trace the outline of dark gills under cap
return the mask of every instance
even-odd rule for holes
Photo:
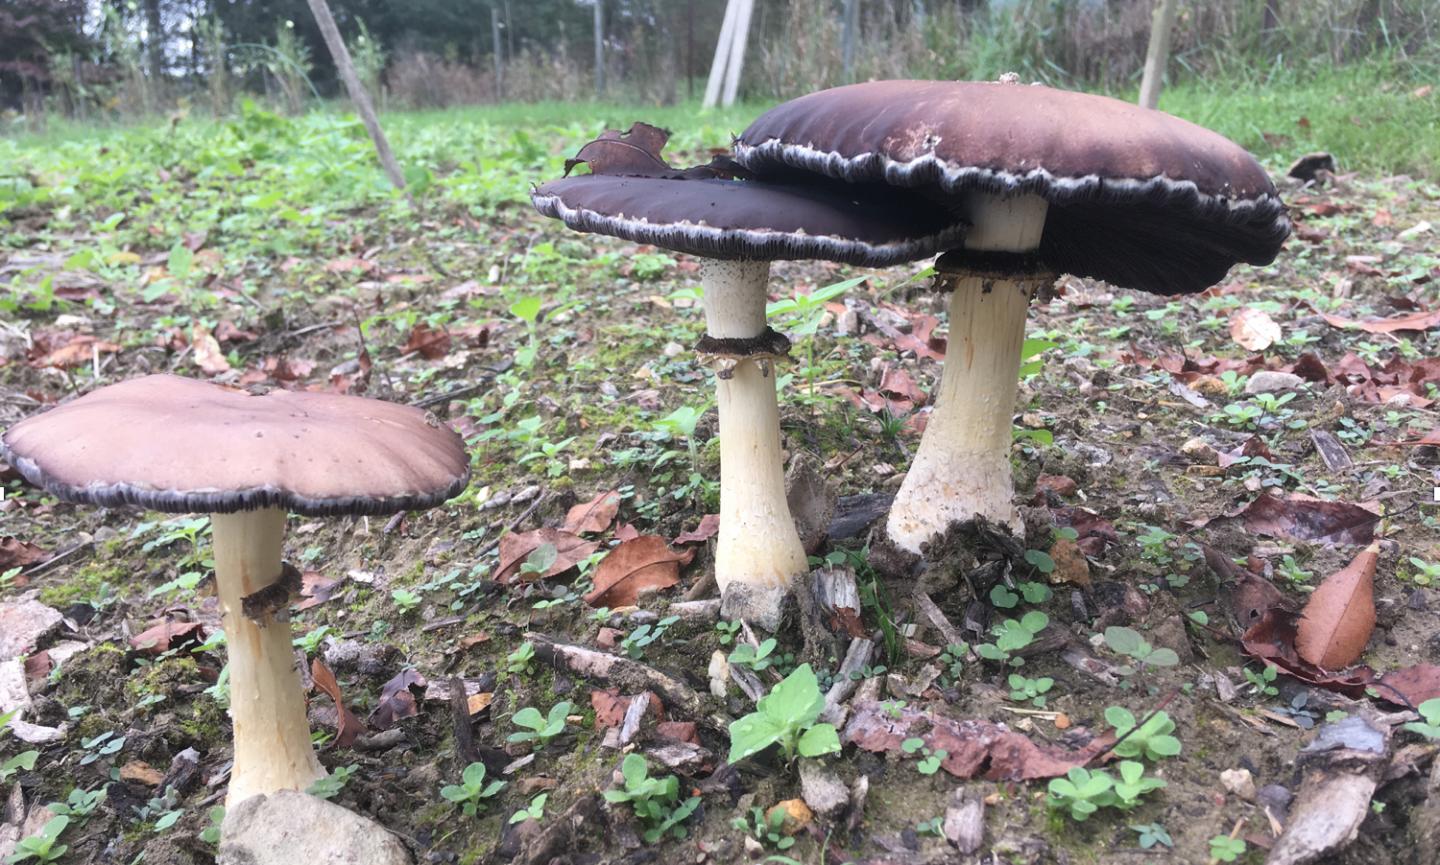
[[[692,169],[673,169],[658,155],[669,133],[638,123],[625,134],[611,132],[584,147],[566,169],[584,161],[592,173],[545,183],[532,191],[532,203],[541,214],[560,219],[573,230],[604,234],[713,259],[774,260],[820,259],[876,267],[925,258],[962,243],[966,226],[943,204],[919,195],[830,184],[778,184],[757,182],[724,158]]]
[[[390,513],[435,506],[464,490],[469,478],[469,462],[461,436],[419,409],[378,400],[332,394],[275,390],[259,395],[207,382],[170,375],[153,375],[109,386],[13,425],[0,438],[0,454],[30,482],[67,501],[112,507],[131,505],[173,513],[227,513],[273,507],[311,516]]]
[[[734,142],[735,160],[760,180],[790,184],[819,176],[862,187],[895,187],[945,198],[962,211],[966,194],[1036,194],[1051,203],[1038,255],[1052,269],[1165,295],[1199,291],[1219,281],[1234,263],[1269,264],[1290,232],[1286,210],[1266,172],[1247,151],[1217,133],[1164,113],[1101,96],[1009,83],[881,81],[829,89],[783,103],[758,118]]]

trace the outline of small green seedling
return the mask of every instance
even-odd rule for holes
[[[1024,664],[1023,658],[1014,658],[1012,654],[1028,646],[1034,639],[1049,623],[1048,615],[1038,611],[1030,611],[1019,619],[1007,619],[990,629],[996,637],[995,643],[986,643],[975,646],[976,654],[987,660],[1001,662],[1018,667]]]
[[[327,800],[335,797],[341,792],[358,770],[358,765],[352,764],[334,769],[328,776],[318,779],[310,785],[306,792],[310,795]]]
[[[1151,849],[1158,845],[1168,848],[1173,848],[1173,840],[1163,825],[1158,823],[1131,825],[1130,829],[1138,833],[1138,844],[1143,849]]]
[[[778,807],[771,810],[768,816],[761,807],[752,807],[749,821],[743,816],[736,817],[732,822],[733,827],[751,835],[762,844],[783,851],[794,845],[795,839],[782,833],[786,814],[783,809]]]
[[[402,613],[407,613],[419,606],[422,601],[421,595],[406,589],[396,589],[391,592],[392,601],[400,608]]]
[[[226,812],[224,806],[217,805],[211,807],[207,813],[209,824],[200,834],[200,840],[212,846],[218,846],[220,840],[222,828]]]
[[[1007,679],[1011,690],[1009,695],[1012,700],[1019,702],[1029,701],[1038,708],[1044,708],[1046,704],[1045,694],[1049,692],[1053,686],[1054,682],[1053,678],[1047,677],[1032,679],[1017,673],[1011,673]]]
[[[1413,722],[1402,725],[1404,730],[1417,733],[1431,740],[1440,739],[1440,697],[1421,702],[1417,708],[1423,720],[1418,722]]]
[[[943,762],[948,756],[948,752],[944,749],[930,749],[921,738],[913,737],[902,741],[901,748],[904,753],[913,755],[919,753],[922,757],[917,764],[917,770],[923,775],[929,776],[935,774],[940,769]]]
[[[533,644],[527,641],[523,643],[506,657],[506,672],[513,675],[524,675],[531,672],[531,666],[536,653]]]
[[[663,637],[669,627],[679,621],[679,616],[668,616],[653,624],[642,624],[637,627],[621,641],[620,646],[630,658],[638,660],[643,657],[645,649]]]
[[[1115,782],[1112,788],[1116,799],[1112,806],[1127,811],[1133,809],[1145,795],[1154,790],[1164,788],[1167,783],[1162,779],[1144,777],[1145,766],[1141,763],[1129,760],[1121,760],[1116,767],[1120,776]]]
[[[1232,838],[1227,835],[1216,835],[1209,840],[1211,859],[1221,862],[1233,862],[1238,860],[1240,856],[1244,854],[1247,848],[1247,843],[1243,839]]]
[[[1074,767],[1068,771],[1066,777],[1053,779],[1049,782],[1047,803],[1052,809],[1067,811],[1073,820],[1083,821],[1110,802],[1113,797],[1112,789],[1114,782],[1110,775],[1102,770],[1091,772],[1081,767]]]
[[[538,822],[543,819],[545,805],[548,798],[548,793],[541,793],[534,798],[528,806],[514,813],[508,822],[513,824],[522,822],[526,820],[534,820]]]
[[[1160,711],[1153,714],[1140,728],[1136,729],[1137,720],[1129,710],[1118,706],[1111,706],[1105,710],[1105,720],[1114,727],[1117,737],[1121,739],[1113,749],[1116,755],[1122,757],[1143,757],[1152,761],[1180,754],[1182,749],[1180,741],[1170,734],[1177,728],[1166,712]]]
[[[542,543],[532,551],[520,568],[518,578],[523,582],[528,582],[538,579],[553,566],[558,557],[558,548],[552,543]]]
[[[545,717],[538,710],[532,707],[521,708],[512,718],[512,724],[526,729],[508,735],[507,741],[514,743],[531,742],[542,747],[565,730],[567,716],[571,713],[573,706],[569,701],[562,701],[554,706]]]
[[[722,645],[730,645],[735,639],[741,627],[740,621],[730,621],[720,620],[715,626],[718,642]]]
[[[1179,663],[1179,657],[1174,650],[1166,648],[1155,648],[1136,631],[1127,627],[1112,626],[1106,628],[1104,638],[1107,645],[1113,652],[1133,658],[1142,666],[1158,666],[1165,667],[1174,666]],[[1124,675],[1131,675],[1135,670],[1129,667],[1122,667],[1117,671]]]
[[[914,826],[915,833],[938,838],[944,837],[943,823],[944,825],[944,817],[938,816],[919,823]]]
[[[825,698],[819,687],[818,679],[808,664],[802,664],[757,702],[757,711],[732,722],[729,727],[731,745],[728,760],[732,765],[777,743],[781,745],[787,762],[798,756],[813,757],[840,751],[839,735],[832,724],[817,722],[825,706]]]
[[[756,672],[775,667],[783,668],[794,661],[791,654],[776,654],[777,641],[773,638],[767,638],[758,647],[745,643],[738,644],[728,658],[729,664],[746,666]]]
[[[32,750],[23,752],[0,763],[0,783],[6,782],[14,775],[21,771],[29,771],[33,769],[39,756],[39,751]]]
[[[35,835],[21,840],[16,844],[15,851],[5,860],[8,865],[25,862],[32,859],[45,863],[56,861],[68,851],[68,845],[57,844],[59,837],[70,823],[70,817],[61,815],[50,819]]]
[[[78,788],[71,790],[65,802],[51,802],[46,806],[52,813],[81,819],[89,817],[105,799],[107,794],[106,788],[100,787],[93,791],[88,791]]]
[[[646,843],[654,844],[668,833],[677,839],[683,839],[688,833],[683,824],[699,805],[700,800],[698,796],[679,801],[679,780],[673,774],[661,778],[648,777],[648,765],[643,757],[632,752],[622,761],[621,772],[624,783],[623,788],[604,791],[605,800],[613,804],[628,802],[639,820],[647,827],[641,834]]]
[[[80,765],[88,765],[101,759],[116,754],[125,746],[126,737],[114,737],[113,731],[103,733],[89,739],[82,740],[81,746],[85,753],[80,760]]]
[[[1279,689],[1273,684],[1278,676],[1278,668],[1268,664],[1259,673],[1255,672],[1248,667],[1243,667],[1242,671],[1250,685],[1254,687],[1257,694],[1269,697],[1279,696]]]
[[[472,816],[485,807],[483,800],[495,797],[507,784],[502,781],[492,781],[487,784],[485,780],[486,768],[483,763],[475,762],[467,766],[462,774],[462,783],[458,785],[447,785],[440,790],[441,796],[448,801],[461,805],[463,813]]]

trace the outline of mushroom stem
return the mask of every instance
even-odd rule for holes
[[[295,666],[288,616],[284,611],[259,623],[251,620],[243,613],[242,600],[276,582],[282,573],[282,547],[287,513],[274,508],[212,516],[216,582],[228,646],[234,761],[227,797],[229,808],[252,796],[284,790],[304,790],[326,774],[317,758],[310,737],[305,698]]]
[[[938,397],[915,457],[892,506],[887,522],[887,538],[899,548],[919,555],[922,545],[954,523],[972,519],[978,514],[1019,531],[1021,524],[1014,504],[1009,456],[1012,442],[1012,423],[1028,305],[1035,288],[1050,277],[1004,278],[963,270],[937,275],[937,282],[948,282],[953,286],[949,309],[949,339]],[[1049,203],[1034,194],[1007,198],[977,193],[966,202],[968,217],[974,227],[965,239],[966,250],[1025,253],[1039,247]]]
[[[808,570],[808,561],[786,501],[773,357],[763,355],[756,357],[739,356],[729,373],[716,377],[721,453],[720,525],[718,534],[715,573],[722,596],[722,613],[728,617],[744,619],[772,631],[779,627],[784,600],[795,577]],[[708,336],[719,339],[751,339],[764,335],[768,262],[703,261],[701,271]]]

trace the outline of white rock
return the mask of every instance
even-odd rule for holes
[[[32,599],[13,602],[0,603],[0,661],[5,661],[30,652],[40,640],[54,632],[59,626],[63,618],[60,612]]]
[[[824,817],[833,816],[848,804],[850,795],[849,790],[837,774],[829,770],[815,760],[800,760],[800,774],[802,797],[807,805],[817,814]]]
[[[1221,771],[1220,776],[1222,786],[1229,792],[1246,801],[1254,801],[1256,794],[1256,789],[1252,775],[1249,770],[1243,768]]]
[[[722,651],[717,650],[712,653],[708,668],[710,692],[715,696],[723,699],[727,695],[730,668],[726,654]]]
[[[413,865],[412,857],[398,838],[378,824],[333,803],[297,791],[282,791],[277,793],[251,797],[228,810],[222,828],[222,838],[217,859],[219,865],[381,865]]]
[[[1299,376],[1292,373],[1265,370],[1256,372],[1249,377],[1245,387],[1245,393],[1250,395],[1298,390],[1305,385],[1305,380]]]

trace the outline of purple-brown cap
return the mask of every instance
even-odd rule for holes
[[[816,175],[857,184],[883,184],[947,197],[955,204],[968,193],[1038,194],[1051,204],[1038,254],[1050,268],[1161,294],[1195,292],[1218,282],[1234,263],[1268,264],[1290,232],[1285,208],[1266,172],[1247,151],[1216,133],[1170,115],[1106,97],[1017,84],[920,81],[880,81],[835,88],[803,96],[769,110],[748,127],[733,144],[736,161],[760,179],[782,183]]]
[[[388,513],[433,507],[463,491],[469,480],[469,461],[461,436],[421,410],[378,400],[332,394],[275,390],[260,395],[208,382],[167,375],[154,375],[111,385],[11,426],[0,438],[0,454],[30,482],[67,501],[113,507],[132,505],[170,513],[226,513],[274,507],[312,516]]]
[[[928,257],[962,242],[966,226],[942,205],[917,194],[898,196],[892,191],[828,184],[775,184],[752,181],[726,160],[685,170],[671,168],[659,154],[669,133],[638,123],[625,134],[611,132],[584,147],[566,169],[584,161],[592,173],[549,182],[532,191],[532,203],[541,214],[560,219],[573,230],[605,234],[709,258],[757,260],[821,259],[877,267]]]

